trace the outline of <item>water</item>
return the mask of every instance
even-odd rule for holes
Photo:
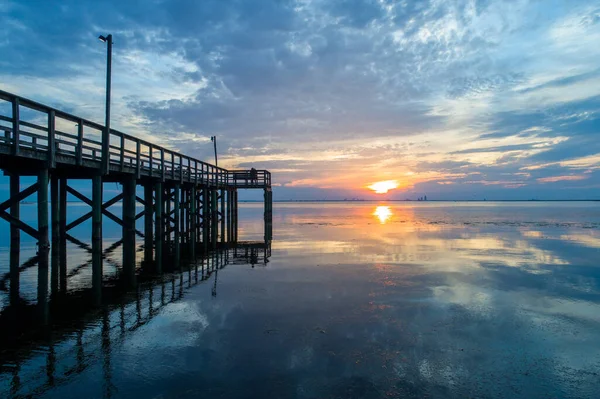
[[[167,274],[162,282],[151,282],[125,297],[117,296],[104,308],[86,311],[55,329],[2,354],[0,396],[60,398],[105,397],[193,398],[197,397],[228,398],[597,398],[600,386],[600,203],[286,203],[274,204],[272,253],[267,263],[248,264],[248,258],[222,254],[216,264],[231,263],[206,274],[214,259],[180,273]],[[262,204],[242,204],[240,219],[241,239],[262,239]],[[69,286],[85,287],[85,277]],[[34,284],[22,276],[24,289]]]

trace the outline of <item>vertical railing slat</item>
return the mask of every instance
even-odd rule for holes
[[[15,96],[12,103],[12,128],[13,146],[12,151],[13,149],[13,155],[19,155],[20,137],[19,132],[20,134],[20,119],[19,98]]]
[[[152,144],[149,144],[149,174],[151,178],[153,175],[153,171],[154,167],[153,162],[153,148]]]
[[[160,148],[161,160],[161,171],[162,175],[161,178],[164,183],[165,180],[165,164],[164,153],[164,149],[162,148]]]
[[[48,168],[55,168],[56,164],[55,151],[56,153],[55,132],[55,111],[51,109],[48,113],[47,143],[48,145],[47,154]]]
[[[175,154],[171,151],[170,150],[171,158],[171,178],[174,179],[175,179]]]
[[[180,183],[183,183],[183,156],[181,155],[179,155],[179,167]]]
[[[83,147],[83,120],[80,119],[78,125],[77,143],[76,152],[76,164],[80,166],[82,165]]]
[[[121,172],[123,171],[124,167],[124,159],[125,153],[124,155],[125,145],[125,138],[123,134],[120,134],[120,168]]]
[[[139,139],[137,139],[136,142],[136,175],[138,179],[140,178],[141,168],[141,144]]]

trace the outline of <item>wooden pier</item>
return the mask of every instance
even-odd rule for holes
[[[102,220],[106,217],[122,226],[123,261],[121,274],[124,282],[133,287],[136,283],[136,235],[144,237],[143,268],[161,274],[165,266],[178,268],[184,259],[195,259],[199,253],[208,253],[219,245],[238,242],[238,189],[264,189],[265,241],[270,241],[272,234],[272,207],[271,174],[265,170],[226,170],[110,128],[108,146],[103,147],[101,139],[105,126],[0,90],[0,167],[10,180],[10,198],[0,204],[0,217],[10,223],[10,281],[11,301],[18,301],[21,231],[37,240],[38,251],[36,259],[40,274],[50,272],[50,293],[66,291],[67,261],[66,245],[70,230],[91,219],[90,245],[91,251],[92,285],[97,297],[102,292],[103,280]],[[20,202],[35,195],[37,203],[37,226],[28,225],[20,219]],[[89,205],[89,211],[75,220],[69,220],[68,196]],[[103,184],[119,183],[122,191],[112,198],[104,198]],[[91,184],[91,195],[85,196],[72,185],[74,180],[88,180]],[[22,176],[34,176],[36,180],[32,185],[22,188],[21,181]],[[38,301],[44,301],[48,288],[39,286]],[[123,205],[121,215],[116,214],[109,208],[119,202]],[[144,218],[143,231],[136,230],[136,220]],[[137,204],[142,204],[143,210],[136,214]],[[102,148],[109,148],[109,154],[103,154]],[[107,168],[102,168],[102,161],[108,162]]]

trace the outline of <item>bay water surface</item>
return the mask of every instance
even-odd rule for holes
[[[130,295],[82,316],[56,331],[51,313],[49,328],[36,340],[18,340],[0,353],[0,397],[91,398],[435,398],[600,398],[600,202],[345,202],[315,203],[275,203],[273,211],[273,239],[258,256],[238,256],[229,250],[214,255],[218,258],[193,263],[182,272],[168,274],[159,284],[147,283]],[[240,240],[264,240],[262,204],[240,203]],[[21,272],[22,300],[36,302],[36,267]],[[90,253],[69,243],[69,271],[73,271]],[[86,287],[92,272],[83,266],[80,273],[70,273],[69,288]],[[0,256],[1,272],[8,271],[7,233],[3,227]],[[118,248],[105,266],[105,273],[118,272],[120,257]],[[119,229],[106,227],[104,239],[118,239]],[[2,291],[2,306],[8,307],[7,293]]]

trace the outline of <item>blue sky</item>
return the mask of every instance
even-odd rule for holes
[[[381,198],[415,198],[424,194],[433,199],[519,199],[600,198],[600,1],[464,0],[435,1],[349,0],[241,0],[69,1],[54,2],[0,0],[0,88],[102,122],[104,109],[105,46],[96,39],[99,34],[114,34],[113,99],[113,126],[212,162],[210,135],[217,135],[222,166],[268,168],[274,173],[275,199],[379,198],[365,187],[380,180],[396,180],[399,187]]]

